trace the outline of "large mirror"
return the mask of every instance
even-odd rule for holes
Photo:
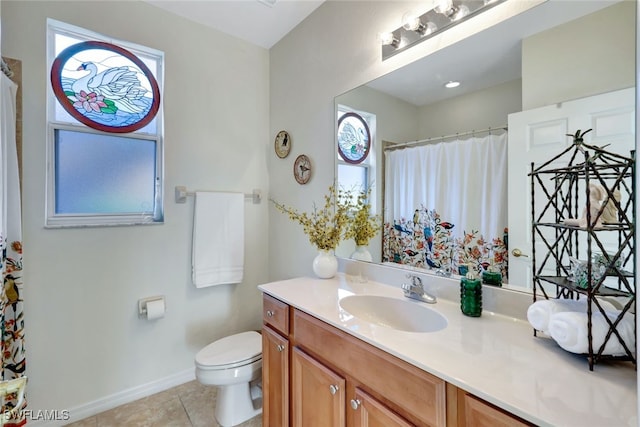
[[[530,285],[526,275],[516,277],[509,272],[520,263],[527,264],[531,246],[526,231],[530,208],[519,195],[529,192],[527,169],[515,164],[512,156],[521,156],[510,135],[515,129],[508,123],[521,112],[542,111],[567,102],[596,95],[622,91],[634,101],[636,3],[629,1],[580,1],[550,0],[514,17],[335,98],[337,121],[344,113],[355,112],[368,122],[373,142],[368,159],[358,164],[343,161],[337,151],[336,180],[349,188],[363,182],[372,187],[372,204],[376,212],[385,215],[383,229],[366,246],[374,262],[430,269],[442,274],[464,272],[458,267],[489,267],[502,273],[504,283],[515,289],[524,290]],[[423,161],[419,154],[406,148],[440,150],[438,160]],[[343,242],[335,252],[339,257],[350,258],[356,249],[354,242]],[[627,135],[627,146],[634,147],[633,127],[619,132]],[[438,205],[461,195],[462,199],[453,208]],[[445,88],[447,81],[460,81],[458,88]],[[471,182],[463,190],[457,187],[463,179]],[[549,146],[547,155],[552,158],[558,148]],[[486,175],[487,170],[503,172]]]

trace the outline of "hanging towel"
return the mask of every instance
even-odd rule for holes
[[[244,260],[244,197],[243,193],[195,192],[195,199],[193,233],[192,262],[192,279],[195,286],[199,288],[222,284],[239,283],[243,280]]]
[[[549,322],[549,333],[559,346],[570,352],[579,354],[588,352],[587,323],[587,313],[564,312],[551,315]],[[627,346],[629,350],[635,353],[635,319],[632,313],[627,312],[618,324],[616,329]],[[609,326],[602,313],[592,313],[592,339],[593,351],[597,352],[602,345],[609,329]],[[605,355],[621,356],[626,354],[624,348],[616,335],[612,334],[606,344],[603,353]],[[613,323],[618,316],[620,312],[607,312],[607,316]]]
[[[527,311],[527,318],[529,322],[535,329],[548,334],[548,326],[550,318],[553,314],[563,312],[587,312],[587,298],[578,300],[562,299],[547,299],[539,300],[530,305]],[[615,311],[616,307],[612,304],[600,298],[599,302],[604,310]],[[599,312],[599,309],[594,304],[592,307],[592,312]]]

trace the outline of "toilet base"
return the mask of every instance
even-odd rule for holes
[[[232,427],[242,423],[262,413],[262,398],[261,393],[256,393],[255,387],[255,383],[244,382],[244,383],[222,386],[218,387],[217,401],[215,407],[215,418],[221,427]],[[251,389],[252,385],[254,387],[253,394]]]

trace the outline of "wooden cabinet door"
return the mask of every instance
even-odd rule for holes
[[[397,414],[385,406],[380,402],[365,392],[358,388],[356,388],[355,398],[350,401],[350,407],[355,411],[354,420],[354,427],[414,427],[414,425],[406,421]]]
[[[470,394],[463,392],[463,402],[464,408],[462,412],[462,417],[459,417],[459,427],[519,427],[532,426],[528,422],[522,421],[500,409],[494,407]]]
[[[291,398],[293,427],[345,427],[345,379],[335,373],[296,347],[294,347],[292,353],[292,391]]]
[[[289,424],[289,342],[269,327],[265,326],[262,331],[263,363],[262,369],[263,387],[263,408],[262,423],[263,427],[287,427]]]

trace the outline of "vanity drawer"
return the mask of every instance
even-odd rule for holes
[[[265,294],[263,296],[263,322],[269,325],[282,334],[286,336],[289,332],[289,306],[281,301]]]
[[[446,426],[446,382],[371,345],[298,310],[293,310],[291,336],[294,346],[301,348],[319,361],[345,377],[359,388],[372,396],[394,412],[417,426]]]

